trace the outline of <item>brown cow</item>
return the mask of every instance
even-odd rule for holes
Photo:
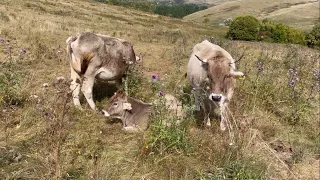
[[[124,92],[120,90],[115,93],[115,95],[110,98],[107,108],[106,107],[107,111],[103,110],[103,114],[108,117],[116,118],[121,120],[123,124],[123,129],[126,131],[133,132],[144,131],[147,129],[150,122],[150,116],[153,109],[152,104],[143,102],[139,100],[127,96]],[[180,102],[173,96],[167,93],[164,97],[166,101],[166,106],[171,113],[172,117],[180,117],[185,115],[182,111]],[[170,123],[164,122],[169,126],[170,126]],[[175,123],[179,124],[180,122],[178,121]]]
[[[187,75],[189,80],[195,91],[195,96],[196,110],[200,111],[200,104],[204,111],[205,117],[204,121],[205,121],[207,126],[211,126],[210,118],[209,117],[213,110],[214,106],[219,106],[220,110],[221,120],[220,127],[223,132],[226,128],[227,114],[226,109],[228,104],[232,97],[234,90],[236,81],[235,78],[244,76],[243,72],[236,71],[234,60],[230,54],[225,50],[219,46],[211,43],[206,40],[195,45],[189,61],[188,66]]]
[[[71,71],[71,77],[72,81],[70,87],[73,92],[73,100],[75,105],[81,107],[79,99],[80,83],[82,84],[81,90],[85,97],[91,108],[95,110],[96,106],[93,100],[92,91],[94,83],[96,78],[107,81],[116,81],[119,87],[125,74],[129,67],[131,65],[135,64],[136,58],[132,45],[126,41],[108,36],[86,32],[78,35],[69,37],[66,42],[67,44],[67,50]]]

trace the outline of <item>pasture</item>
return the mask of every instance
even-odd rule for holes
[[[224,39],[225,28],[150,14],[120,7],[102,4],[87,0],[59,0],[55,1],[41,0],[1,0],[0,6],[0,179],[240,179],[319,179],[319,143],[320,137],[319,104],[320,76],[319,71],[320,55],[319,51],[296,45],[276,44],[253,42],[228,41]],[[69,92],[70,69],[66,56],[66,39],[70,36],[85,31],[106,34],[127,40],[133,44],[136,54],[142,58],[128,79],[129,95],[149,103],[160,100],[155,106],[156,113],[152,116],[154,121],[146,133],[131,134],[121,131],[121,123],[113,121],[90,109],[83,97],[83,112],[74,107]],[[230,105],[230,131],[220,132],[218,120],[213,121],[211,129],[201,126],[197,117],[202,115],[193,112],[193,94],[188,81],[181,76],[185,73],[192,47],[205,39],[216,40],[237,60],[244,51],[244,58],[236,65],[247,77],[243,80],[237,80],[237,87]],[[175,118],[170,117],[159,96],[159,91],[174,94],[182,100],[184,110],[188,115],[180,126],[165,127],[161,122],[165,120],[176,122]],[[94,91],[95,101],[99,108],[103,108],[115,90],[113,84],[96,83]],[[152,81],[152,74],[160,75],[158,81]],[[58,80],[62,76],[66,78]]]

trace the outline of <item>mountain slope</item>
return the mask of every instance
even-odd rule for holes
[[[237,1],[227,2],[193,14],[187,16],[183,19],[201,22],[206,18],[208,18],[213,22],[221,22],[228,18],[234,18],[238,16],[247,14],[252,15],[256,17],[261,20],[267,18],[275,22],[283,23],[290,26],[298,28],[304,30],[310,30],[312,26],[317,19],[319,15],[319,2],[312,0],[268,0],[264,1],[252,0],[241,0]]]

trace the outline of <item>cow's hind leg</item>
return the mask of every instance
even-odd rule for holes
[[[82,85],[81,90],[83,93],[88,103],[91,108],[91,109],[96,110],[96,106],[94,102],[92,93],[93,91],[93,87],[95,79],[95,72],[96,72],[94,67],[93,66],[89,66],[85,74],[84,73],[83,81]]]
[[[80,77],[71,66],[71,77],[72,81],[70,87],[70,88],[72,92],[73,99],[74,105],[80,108],[81,108],[81,106],[79,98],[81,78]]]

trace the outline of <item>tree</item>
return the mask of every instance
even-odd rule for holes
[[[247,15],[249,16],[242,16],[238,17],[231,23],[227,36],[235,40],[243,40],[250,41],[257,40],[258,35],[260,26],[259,22],[255,17],[251,16]]]
[[[316,23],[311,32],[307,34],[306,38],[307,42],[307,45],[310,47],[316,47],[320,48],[320,23]]]

